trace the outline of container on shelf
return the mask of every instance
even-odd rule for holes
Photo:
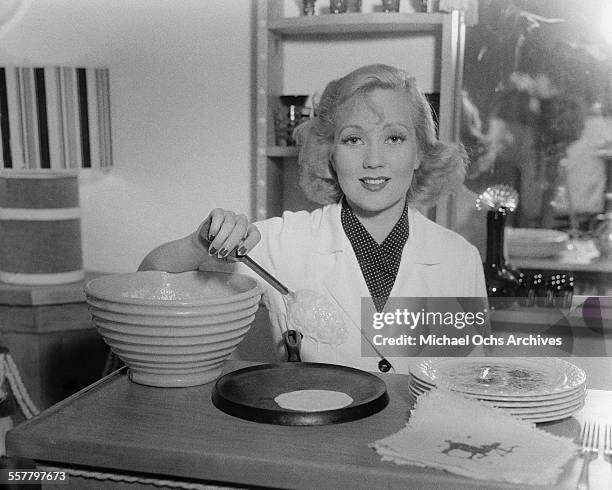
[[[400,4],[400,0],[382,0],[382,8],[383,12],[399,12]]]
[[[282,95],[278,98],[280,102],[275,113],[275,127],[276,145],[281,146],[295,146],[296,143],[293,137],[293,131],[298,125],[309,117],[309,109],[305,107],[306,102],[309,96],[307,95]]]
[[[330,12],[330,13],[335,14],[346,13],[348,8],[348,1],[346,0],[330,0],[329,4]]]
[[[302,11],[303,15],[310,16],[316,15],[315,14],[315,6],[316,0],[303,0],[302,7]]]

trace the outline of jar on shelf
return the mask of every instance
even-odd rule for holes
[[[400,0],[382,0],[382,11],[387,13],[394,12],[399,12],[400,2]]]
[[[303,15],[308,16],[314,16],[315,14],[315,6],[316,0],[303,0],[302,9]]]
[[[309,110],[305,105],[309,95],[283,95],[278,98],[280,102],[275,112],[275,127],[276,145],[281,146],[293,146],[296,144],[293,136],[294,129],[302,122],[309,117]]]
[[[330,13],[335,14],[346,13],[348,8],[348,0],[330,0]]]

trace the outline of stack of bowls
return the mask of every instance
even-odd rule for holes
[[[161,387],[195,386],[213,381],[220,375],[224,362],[240,343],[249,329],[259,305],[261,290],[254,279],[240,274],[206,271],[171,273],[155,271],[145,271],[133,273],[108,275],[91,280],[84,288],[95,327],[115,354],[128,366],[131,379],[136,383]]]

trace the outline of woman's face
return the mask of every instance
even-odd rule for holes
[[[364,98],[348,102],[338,112],[333,151],[333,165],[337,175],[340,187],[353,211],[360,217],[371,217],[382,214],[391,219],[399,219],[404,207],[407,192],[411,184],[414,172],[420,166],[420,159],[412,117],[410,104],[405,94],[399,91],[384,89],[375,89]]]

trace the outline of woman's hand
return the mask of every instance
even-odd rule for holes
[[[245,215],[239,213],[238,215],[231,211],[215,208],[208,216],[200,226],[196,232],[195,237],[201,245],[207,247],[209,255],[216,255],[219,259],[224,259],[235,249],[237,255],[245,255],[260,241],[261,236],[256,226],[250,223]]]

